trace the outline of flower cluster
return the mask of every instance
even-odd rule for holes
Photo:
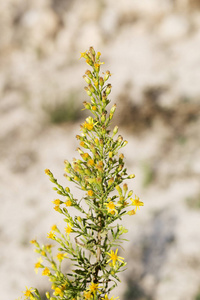
[[[112,86],[108,81],[111,75],[110,71],[100,74],[100,67],[104,63],[100,61],[101,54],[90,47],[88,52],[80,53],[92,70],[86,70],[83,77],[87,85],[84,89],[91,100],[83,102],[84,108],[92,113],[80,126],[81,134],[76,136],[79,143],[77,150],[80,156],[71,162],[65,161],[65,176],[67,180],[76,184],[83,192],[83,198],[76,200],[68,187],[64,187],[57,182],[57,180],[49,169],[44,171],[55,185],[54,189],[61,198],[53,200],[54,209],[62,215],[66,224],[62,231],[55,224],[46,237],[59,245],[57,252],[53,251],[53,244],[40,245],[35,239],[30,242],[36,246],[36,251],[40,256],[35,265],[36,274],[40,268],[42,275],[47,276],[52,283],[52,296],[47,291],[46,298],[52,300],[62,300],[66,299],[79,300],[114,300],[118,298],[108,296],[119,280],[118,273],[123,271],[125,265],[124,258],[118,255],[118,246],[123,242],[122,235],[128,231],[123,226],[118,224],[114,221],[120,220],[125,215],[135,215],[137,210],[143,203],[138,197],[132,198],[133,191],[128,189],[128,184],[124,181],[134,178],[134,174],[128,175],[124,160],[124,156],[119,150],[128,144],[121,135],[116,136],[119,130],[116,125],[111,133],[109,127],[116,108],[115,103],[108,112],[109,96]],[[24,293],[25,299],[37,300],[41,299],[37,289],[27,289]],[[71,261],[71,272],[64,272],[63,261]],[[71,206],[78,211],[80,216],[73,216],[71,212]]]

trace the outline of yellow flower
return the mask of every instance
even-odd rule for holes
[[[88,167],[89,166],[93,166],[94,164],[94,160],[93,159],[89,159],[87,162]]]
[[[51,231],[50,231],[47,236],[47,238],[54,239],[55,239],[55,234]]]
[[[65,226],[65,230],[68,235],[71,233],[72,229],[72,228],[71,224],[68,224],[66,228]]]
[[[57,287],[55,289],[55,293],[54,291],[55,296],[59,296],[63,297],[64,294],[61,288]]]
[[[54,208],[54,210],[59,211],[60,209],[59,205],[56,205]]]
[[[132,210],[127,213],[130,215],[135,215],[136,213],[135,209]]]
[[[43,275],[46,276],[44,275],[49,276],[50,275],[50,271],[46,266],[42,273],[42,275]]]
[[[71,206],[72,203],[71,200],[67,200],[65,203],[65,204],[67,207]]]
[[[144,206],[144,203],[138,199],[140,198],[136,196],[135,195],[135,199],[131,198],[130,200],[132,201],[132,205],[135,206],[136,206],[135,211],[136,211],[138,207],[140,210],[140,206]]]
[[[38,272],[38,268],[42,268],[45,267],[41,264],[43,261],[41,257],[37,260],[39,261],[35,264],[35,269],[36,275]]]
[[[95,296],[97,289],[98,291],[98,284],[96,284],[92,282],[90,286],[89,285],[89,289]]]
[[[91,190],[89,190],[88,193],[89,196],[93,196],[94,192]]]
[[[29,290],[26,286],[26,291],[23,291],[24,295],[26,298],[24,299],[28,299],[29,296],[31,298],[29,299],[34,299],[33,296],[32,292],[34,292],[34,290],[30,288]]]
[[[87,160],[89,158],[89,154],[88,153],[85,153],[81,154],[82,158],[85,160]]]
[[[114,267],[117,261],[122,262],[123,262],[123,260],[124,258],[117,255],[118,249],[116,249],[115,253],[112,249],[111,252],[112,253],[108,253],[107,251],[107,253],[110,257],[110,258],[107,262],[107,263],[112,260],[112,263],[113,267]]]
[[[51,230],[53,231],[57,231],[58,229],[56,225],[52,225]]]
[[[110,298],[109,299],[107,294],[104,296],[105,297],[100,299],[105,300],[115,300],[120,298],[118,297],[114,298],[114,296],[113,296]]]
[[[63,202],[61,200],[57,199],[51,202],[56,205],[59,205]]]
[[[112,214],[116,214],[115,213],[117,214],[118,213],[115,207],[118,206],[120,206],[120,204],[114,204],[111,200],[110,202],[105,204],[107,207],[108,212]]]
[[[58,253],[56,256],[59,261],[62,261],[66,256],[67,258],[67,254],[65,253]]]
[[[85,122],[83,125],[84,127],[85,128],[89,130],[92,130],[93,128],[93,124],[89,124]]]
[[[46,175],[50,175],[51,173],[52,172],[48,169],[45,169],[45,173]]]
[[[84,291],[84,294],[85,300],[87,300],[91,299],[92,296],[91,291]]]

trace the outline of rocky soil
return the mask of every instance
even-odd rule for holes
[[[146,204],[134,217],[123,219],[129,231],[127,237],[130,241],[125,246],[126,251],[119,253],[128,261],[128,269],[121,277],[122,282],[113,294],[123,300],[198,300],[200,296],[200,94],[200,1],[196,0],[107,0],[92,1],[68,0],[7,0],[0,3],[0,197],[1,201],[0,224],[0,272],[1,294],[0,299],[9,300],[18,298],[26,286],[36,286],[42,291],[50,288],[48,281],[43,277],[34,273],[34,264],[37,258],[28,242],[34,238],[44,242],[52,224],[61,222],[60,217],[53,209],[51,201],[57,197],[43,170],[48,167],[64,186],[66,183],[63,175],[64,159],[70,160],[79,154],[75,151],[77,144],[75,136],[79,131],[79,125],[84,117],[81,103],[88,98],[83,91],[84,83],[82,79],[85,69],[85,62],[79,60],[80,54],[91,46],[102,52],[103,70],[111,70],[112,100],[118,107],[113,125],[118,124],[121,128],[120,132],[129,142],[124,151],[128,169],[136,174],[133,186],[134,191]],[[78,190],[71,188],[78,197]]]

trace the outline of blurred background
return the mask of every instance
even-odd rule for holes
[[[34,264],[38,258],[29,242],[36,237],[41,243],[47,243],[46,236],[53,224],[60,224],[60,215],[54,211],[51,201],[58,197],[44,173],[44,168],[49,168],[64,187],[67,183],[63,176],[65,159],[71,160],[79,155],[75,150],[78,145],[75,135],[79,133],[79,126],[85,117],[82,102],[89,99],[83,89],[85,85],[82,75],[88,67],[83,60],[79,60],[80,53],[85,51],[91,46],[102,53],[103,71],[110,70],[112,74],[110,82],[113,87],[110,97],[113,104],[117,102],[117,110],[113,125],[120,126],[120,132],[129,142],[123,151],[129,171],[136,174],[136,178],[129,185],[146,205],[133,217],[126,217],[124,221],[129,231],[126,237],[131,241],[124,245],[126,251],[120,251],[120,255],[124,257],[128,263],[128,269],[121,276],[122,282],[113,294],[123,300],[200,300],[200,95],[200,0],[86,0],[8,0],[0,2],[0,197],[1,201],[0,218],[0,270],[1,300],[17,299],[26,286],[38,287],[40,291],[50,290],[48,279],[34,273]],[[78,195],[77,190],[72,187],[74,194]]]

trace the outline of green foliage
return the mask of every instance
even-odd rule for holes
[[[40,245],[35,239],[30,242],[35,245],[36,251],[40,256],[35,266],[35,271],[42,270],[42,275],[47,276],[52,283],[53,295],[46,293],[47,300],[62,300],[66,299],[75,300],[89,299],[94,300],[114,300],[113,297],[108,298],[108,294],[119,283],[118,273],[123,271],[126,264],[123,257],[118,256],[118,248],[124,241],[122,235],[127,232],[126,228],[117,222],[125,215],[134,215],[138,207],[143,206],[143,202],[137,197],[131,198],[133,191],[128,189],[128,184],[123,182],[136,176],[132,174],[128,176],[124,161],[124,155],[118,151],[128,144],[121,136],[115,137],[119,129],[116,125],[112,133],[108,128],[112,120],[116,107],[115,103],[108,113],[106,109],[110,101],[108,97],[111,91],[111,85],[107,81],[111,75],[109,71],[105,72],[104,77],[100,76],[100,67],[102,63],[100,59],[101,52],[96,53],[91,46],[89,51],[82,53],[81,57],[85,58],[88,65],[92,67],[92,71],[87,70],[83,77],[88,85],[85,90],[92,101],[83,103],[85,109],[94,115],[86,118],[85,122],[80,126],[82,134],[75,136],[81,145],[77,150],[81,158],[75,159],[71,162],[65,160],[65,177],[83,191],[84,195],[81,199],[76,199],[71,192],[69,187],[60,185],[57,180],[49,169],[44,170],[51,182],[55,185],[54,189],[61,199],[54,200],[54,208],[63,218],[66,226],[60,230],[57,225],[53,225],[47,237],[57,245],[57,251],[52,244]],[[26,299],[40,300],[41,298],[37,290],[28,288],[24,293]],[[71,264],[71,272],[64,273],[63,264],[67,259]],[[75,217],[70,214],[71,206],[77,211]]]
[[[145,188],[149,186],[153,181],[155,177],[155,172],[153,168],[149,162],[143,162],[142,166],[143,176],[143,185]]]
[[[191,209],[198,209],[196,210],[200,209],[200,193],[196,194],[198,195],[192,197],[191,195],[191,197],[187,197],[185,200],[186,205]]]
[[[44,110],[47,115],[49,122],[54,124],[58,124],[66,122],[74,122],[80,119],[80,111],[76,100],[77,94],[75,91],[71,91],[66,99],[61,99],[55,103],[49,104],[44,104],[43,107]]]

